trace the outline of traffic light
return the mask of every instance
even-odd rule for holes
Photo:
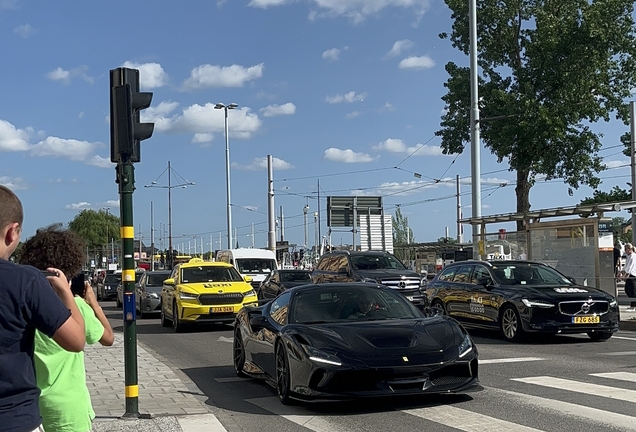
[[[129,157],[131,162],[140,162],[140,142],[151,137],[154,130],[154,123],[140,123],[140,111],[150,106],[152,100],[153,92],[139,92],[139,71],[135,69],[118,68],[110,71],[110,83],[111,87],[110,108],[111,140],[111,162],[117,163],[122,160],[122,155]]]

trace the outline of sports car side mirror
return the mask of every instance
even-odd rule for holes
[[[262,315],[257,315],[259,316],[255,316],[250,319],[250,325],[252,328],[252,330],[257,331],[267,327],[269,327],[269,325],[268,321],[266,317]]]

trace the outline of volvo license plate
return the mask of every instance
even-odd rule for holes
[[[600,323],[600,316],[574,316],[576,317],[572,317],[572,323],[577,324],[595,324]]]
[[[210,313],[224,313],[233,312],[234,310],[234,308],[230,306],[228,307],[213,307],[210,309]]]

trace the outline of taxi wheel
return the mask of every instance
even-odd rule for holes
[[[276,370],[276,388],[278,397],[281,403],[287,405],[293,404],[290,398],[290,375],[288,359],[286,350],[282,342],[278,342],[276,346],[275,362]]]
[[[501,333],[506,340],[512,342],[517,342],[521,340],[523,336],[523,330],[519,314],[514,306],[508,305],[501,310],[499,322]]]
[[[235,372],[238,377],[247,377],[243,370],[245,363],[245,351],[240,330],[236,330],[234,335],[233,350],[233,360]]]
[[[173,321],[172,319],[173,327],[176,333],[181,333],[185,331],[186,329],[186,325],[180,321],[178,307],[176,302],[174,302],[173,305],[172,313]]]
[[[588,335],[592,341],[605,341],[611,338],[613,333],[609,332],[587,332]]]
[[[172,323],[171,321],[167,319],[164,309],[164,306],[162,302],[160,310],[160,319],[162,327],[169,327],[173,324]]]

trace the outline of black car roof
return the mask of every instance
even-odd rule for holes
[[[329,290],[335,288],[352,288],[363,287],[375,289],[380,290],[392,290],[384,285],[362,282],[332,282],[334,283],[307,284],[291,288],[286,291],[296,293],[300,291],[312,291]]]
[[[479,263],[491,266],[501,264],[507,265],[522,264],[532,264],[536,265],[547,266],[547,264],[538,261],[520,260],[482,260],[470,259],[468,260],[460,261],[456,261],[452,263],[445,266],[445,267],[462,265]]]

